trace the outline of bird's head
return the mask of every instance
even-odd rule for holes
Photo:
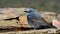
[[[35,9],[31,8],[27,8],[26,11],[23,12],[30,13],[35,13],[37,11]]]

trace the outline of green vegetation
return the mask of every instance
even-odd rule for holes
[[[60,0],[0,0],[0,7],[2,8],[7,7],[5,8],[10,7],[15,8],[26,7],[30,7],[34,8],[45,11],[54,11],[59,13],[60,9]]]

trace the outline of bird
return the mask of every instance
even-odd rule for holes
[[[42,14],[39,14],[36,9],[32,8],[27,8],[26,11],[23,12],[26,12],[28,20],[29,25],[31,25],[33,29],[34,27],[35,29],[38,28],[45,28],[49,27],[50,29],[51,25],[46,22],[48,21],[45,21],[42,17],[41,18]],[[46,26],[48,27],[45,27]]]

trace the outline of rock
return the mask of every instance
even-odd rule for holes
[[[19,23],[17,24],[21,25],[21,27],[29,28],[33,28],[32,27],[29,23],[27,19],[27,15],[21,15],[19,18]]]
[[[10,21],[6,20],[5,21],[3,20],[1,21],[0,22],[0,28],[7,27],[7,28],[10,27],[20,27],[20,26],[17,22],[19,21],[15,20],[8,20]]]
[[[25,12],[25,8],[0,8],[0,19],[4,19],[13,18],[20,16],[20,15],[25,13],[24,10]]]
[[[2,9],[2,8],[0,8],[0,21],[1,23],[0,23],[0,26],[15,26],[19,24],[19,25],[23,26],[23,27],[31,27],[26,19],[27,19],[25,15],[27,14],[24,12],[26,10],[26,8],[4,8]],[[40,13],[42,18],[44,18],[44,19],[39,19],[40,17],[38,18],[38,20],[37,19],[34,19],[35,21],[34,21],[35,23],[34,24],[36,24],[37,26],[36,27],[38,26],[38,24],[40,25],[40,22],[39,21],[41,21],[41,24],[44,24],[46,22],[42,23],[44,21],[46,20],[48,23],[51,23],[53,19],[54,20],[55,19],[56,20],[56,15],[57,15],[56,13],[53,12],[43,12],[43,11],[37,13]],[[16,18],[16,17],[19,17],[19,20],[20,22],[18,24],[16,24],[16,21],[13,21],[11,20],[10,22],[9,20],[6,21],[4,21],[3,20],[1,21],[1,19],[10,19],[10,18]],[[22,18],[21,15],[24,15]],[[39,23],[36,23],[38,21]],[[24,19],[25,17],[26,19]],[[24,20],[24,21],[21,21]],[[23,25],[20,25],[23,24]],[[21,22],[23,22],[21,23]],[[4,24],[2,25],[2,24]],[[26,21],[25,21],[26,20]]]

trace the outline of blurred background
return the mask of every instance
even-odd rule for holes
[[[25,7],[30,8],[28,7],[32,8],[35,8],[42,11],[52,11],[58,13],[60,13],[60,0],[0,0],[0,8],[16,8]]]

